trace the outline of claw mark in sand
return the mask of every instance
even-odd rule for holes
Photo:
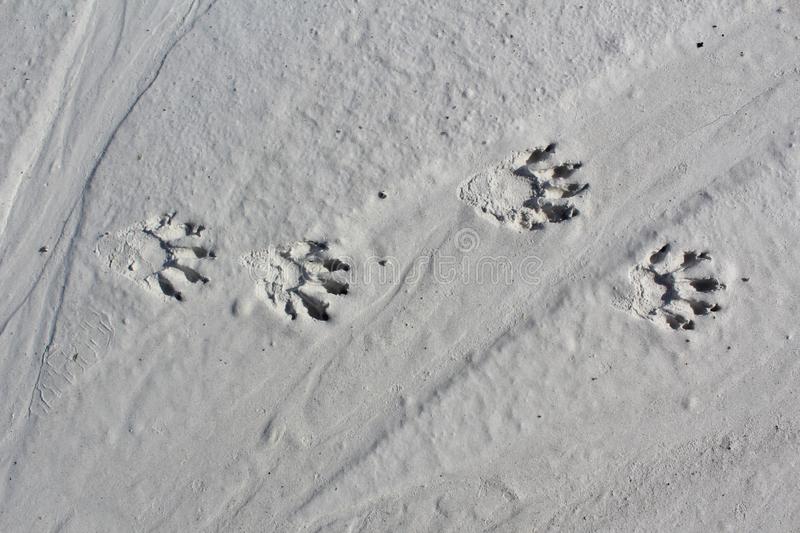
[[[581,195],[588,189],[589,185],[570,181],[572,177],[583,165],[579,162],[565,162],[556,164],[551,160],[557,148],[554,143],[525,152],[515,152],[508,160],[493,168],[480,172],[463,183],[459,189],[459,198],[467,204],[505,224],[528,230],[543,228],[546,224],[564,222],[578,215],[580,211],[573,205],[573,199]]]
[[[160,293],[166,297],[182,302],[185,298],[184,291],[193,285],[209,283],[209,279],[201,273],[200,267],[204,261],[213,259],[217,256],[213,250],[203,245],[205,226],[191,222],[179,223],[175,222],[175,213],[170,213],[136,224],[114,234],[106,234],[101,237],[94,252],[103,259],[109,269],[127,277],[146,289]]]
[[[671,246],[667,244],[651,254],[642,264],[636,266],[631,273],[635,291],[630,307],[637,315],[653,320],[663,320],[672,329],[694,330],[696,326],[695,321],[696,317],[709,315],[721,311],[721,305],[710,299],[712,293],[726,289],[725,285],[702,268],[713,260],[708,252],[685,251],[680,254],[671,254]]]
[[[248,269],[252,278],[256,281],[258,292],[294,321],[303,309],[313,320],[324,321],[330,320],[328,297],[346,295],[349,290],[349,284],[344,278],[350,267],[348,263],[331,255],[328,243],[307,240],[280,247],[271,247],[266,250],[251,251],[242,258],[242,262]]]

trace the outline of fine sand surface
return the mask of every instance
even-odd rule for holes
[[[797,531],[800,523],[800,5],[794,0],[577,0],[503,1],[8,0],[0,3],[0,301],[0,532],[233,531]]]

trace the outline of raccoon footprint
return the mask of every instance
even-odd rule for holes
[[[555,164],[552,160],[556,150],[555,143],[528,151],[515,153],[505,162],[494,168],[478,173],[462,184],[459,190],[460,199],[477,210],[493,217],[501,223],[529,230],[542,228],[548,223],[559,223],[577,216],[579,212],[572,200],[581,195],[588,189],[590,185],[573,182],[571,178],[583,165],[579,162],[566,162]]]
[[[213,250],[203,245],[205,226],[191,222],[177,223],[174,212],[139,223],[113,234],[102,235],[95,252],[104,258],[109,269],[127,277],[147,289],[179,301],[185,301],[184,290],[192,285],[209,283],[209,279],[201,273],[200,268],[204,261],[213,259],[217,256]]]
[[[673,329],[693,330],[696,326],[695,319],[700,316],[710,315],[721,310],[721,306],[713,300],[712,293],[726,289],[725,284],[712,276],[706,267],[711,263],[712,259],[708,252],[686,251],[673,255],[670,244],[666,244],[648,257],[646,261],[636,267],[631,274],[636,288],[632,308],[639,315],[652,320],[662,320]]]
[[[266,250],[253,251],[244,256],[242,260],[256,282],[258,290],[278,309],[295,321],[302,310],[314,320],[325,321],[330,320],[328,297],[346,295],[349,290],[349,284],[344,277],[351,267],[346,262],[332,256],[327,243],[314,241],[300,241],[290,245],[270,248]]]

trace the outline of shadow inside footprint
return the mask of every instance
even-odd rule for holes
[[[305,293],[302,291],[298,290],[294,292],[297,294],[310,317],[316,320],[324,321],[328,321],[330,317],[327,312],[329,304],[311,295]]]
[[[157,279],[158,283],[161,290],[165,296],[173,298],[180,302],[184,300],[182,293],[175,288],[171,281],[170,281],[161,273],[157,273]]]

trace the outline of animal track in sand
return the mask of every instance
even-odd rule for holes
[[[711,300],[711,294],[727,287],[702,267],[710,265],[712,258],[708,252],[685,251],[678,254],[673,254],[669,243],[654,252],[641,264],[636,266],[631,273],[635,293],[630,307],[635,313],[650,320],[663,319],[666,324],[673,329],[691,330],[696,328],[695,319],[700,316],[705,316],[718,312],[721,308],[719,304]]]
[[[545,224],[563,222],[578,215],[579,211],[574,205],[572,199],[582,195],[590,186],[569,180],[583,165],[579,162],[564,162],[556,164],[552,160],[556,150],[555,143],[525,152],[516,152],[506,161],[497,166],[474,175],[459,187],[459,198],[467,204],[505,224],[528,230],[544,228]]]
[[[294,321],[303,309],[313,320],[326,321],[330,319],[328,297],[346,295],[349,289],[349,284],[344,278],[344,274],[350,270],[350,265],[344,261],[331,256],[328,243],[306,240],[296,242],[290,245],[249,252],[242,259],[243,264],[248,268],[257,285],[257,290],[279,310],[283,312]]]
[[[214,259],[216,255],[213,250],[202,245],[205,226],[191,222],[179,223],[175,221],[175,212],[157,217],[133,225],[114,234],[103,234],[94,252],[105,260],[108,268],[136,282],[147,289],[159,292],[165,296],[182,302],[185,298],[184,293],[185,289],[196,284],[206,284],[210,280],[199,271],[203,261]]]

